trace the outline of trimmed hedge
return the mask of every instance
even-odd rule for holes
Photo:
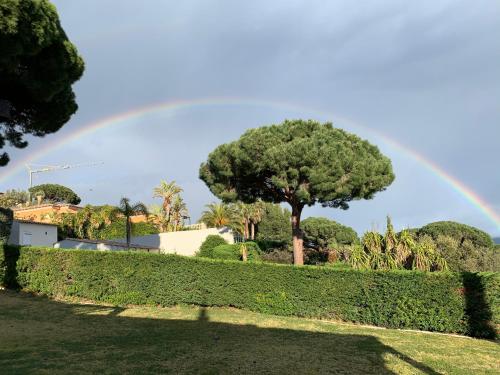
[[[191,304],[207,306],[231,306],[271,314],[335,319],[387,327],[458,333],[490,338],[495,336],[494,323],[500,323],[500,282],[498,273],[428,273],[413,271],[394,271],[388,272],[344,270],[310,266],[299,267],[264,263],[250,263],[166,255],[125,252],[110,252],[32,248],[16,248],[5,246],[5,253],[0,250],[0,280],[9,287],[16,287],[52,296],[73,296],[117,304],[150,304],[168,306],[179,304]]]

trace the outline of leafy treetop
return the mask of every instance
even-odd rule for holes
[[[418,230],[418,235],[421,236],[427,235],[432,237],[433,239],[437,239],[439,235],[451,237],[462,243],[467,240],[471,241],[473,245],[477,246],[490,248],[494,246],[493,240],[489,234],[477,228],[460,223],[451,221],[441,221],[428,224],[419,229]]]
[[[0,207],[8,208],[12,208],[25,203],[29,201],[29,195],[26,191],[11,189],[13,190],[8,190],[3,194],[0,195]]]
[[[377,147],[328,123],[323,124],[310,120],[287,120],[283,124],[262,127],[249,130],[237,141],[219,146],[209,156],[207,162],[201,165],[200,177],[215,195],[226,201],[241,200],[245,202],[253,202],[259,198],[275,203],[286,202],[298,206],[312,205],[318,202],[326,206],[347,209],[350,201],[357,199],[370,199],[377,192],[386,188],[394,179],[390,160],[381,154]]]
[[[81,77],[84,69],[84,63],[75,46],[70,42],[61,26],[55,6],[46,0],[1,0],[0,6],[0,150],[6,142],[15,147],[22,148],[28,144],[23,139],[24,133],[39,136],[55,132],[61,128],[77,110],[77,106],[71,85]],[[0,155],[0,165],[7,165],[9,158],[6,152]]]
[[[40,184],[42,185],[37,185],[30,188],[29,191],[31,194],[35,194],[39,192],[43,192],[45,200],[52,202],[57,202],[73,204],[79,204],[81,201],[80,197],[71,189],[61,185],[55,184]]]
[[[302,226],[304,233],[304,241],[309,247],[321,249],[325,249],[330,246],[339,245],[350,245],[360,242],[357,233],[351,227],[345,226],[332,220],[320,217],[310,217],[302,221]]]

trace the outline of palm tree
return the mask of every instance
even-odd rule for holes
[[[242,202],[238,202],[233,205],[233,222],[231,225],[235,231],[241,234],[245,240],[249,239],[250,237],[249,229],[251,213],[251,204],[246,204]]]
[[[188,216],[188,212],[186,203],[183,200],[181,196],[177,195],[177,197],[176,195],[172,204],[172,211],[173,231],[177,231],[177,230],[183,222],[183,219]]]
[[[161,180],[160,185],[153,190],[153,198],[157,197],[163,199],[162,206],[165,216],[167,223],[170,223],[171,208],[175,196],[184,190],[181,187],[177,185],[175,181],[170,182],[164,181],[166,180]]]
[[[130,219],[131,216],[142,214],[144,215],[148,215],[148,211],[146,207],[143,203],[139,202],[133,205],[130,204],[130,200],[124,197],[120,201],[120,205],[118,210],[126,219],[126,237],[127,247],[130,248],[130,242],[132,227],[132,223]]]
[[[207,209],[202,212],[202,215],[199,221],[204,223],[209,227],[216,227],[218,228],[231,225],[234,221],[234,209],[230,205],[223,203],[211,203],[205,206]]]
[[[348,251],[348,255],[347,262],[355,269],[366,269],[370,267],[369,262],[369,258],[364,249],[362,245],[357,244],[349,245]]]
[[[45,192],[42,190],[40,190],[36,192],[35,191],[34,196],[35,196],[37,200],[37,204],[40,205],[42,202],[43,198],[45,198]]]
[[[405,229],[400,232],[395,251],[396,253],[396,260],[399,266],[401,266],[405,268],[409,266],[408,262],[413,251],[416,245],[415,239],[409,230]]]
[[[259,200],[250,205],[250,213],[249,217],[250,221],[250,239],[253,240],[255,239],[255,226],[261,222],[264,214],[265,208],[265,203],[260,200]]]
[[[150,218],[155,225],[157,225],[160,232],[164,232],[168,231],[168,223],[166,219],[165,214],[162,207],[158,205],[154,204],[148,207],[149,214],[153,217]]]

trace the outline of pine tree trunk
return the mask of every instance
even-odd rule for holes
[[[252,221],[251,223],[251,240],[253,241],[255,238],[255,225]]]
[[[302,208],[301,206],[292,206],[292,213],[291,222],[292,226],[293,246],[293,251],[294,265],[303,265],[304,261],[303,250],[303,234],[300,228],[300,219]]]

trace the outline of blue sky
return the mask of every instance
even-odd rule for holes
[[[234,140],[248,128],[280,122],[287,118],[312,118],[333,123],[370,140],[392,159],[397,181],[370,201],[355,202],[348,211],[317,207],[306,209],[305,215],[325,216],[352,226],[360,233],[373,227],[382,229],[388,213],[397,227],[412,227],[439,220],[455,220],[479,227],[494,235],[500,235],[500,229],[479,210],[413,158],[388,144],[375,133],[381,133],[426,157],[474,191],[499,215],[500,209],[500,180],[498,151],[500,135],[500,3],[493,1],[364,2],[334,1],[261,1],[245,2],[223,1],[61,1],[55,1],[64,28],[85,59],[86,72],[75,88],[80,109],[59,133],[31,140],[27,150],[9,150],[14,163],[100,119],[154,103],[219,97],[244,99],[238,103],[198,106],[160,112],[121,122],[59,146],[32,163],[55,164],[103,161],[103,166],[47,173],[36,178],[35,183],[53,182],[70,186],[89,204],[117,203],[122,195],[153,204],[152,190],[161,179],[176,180],[182,187],[193,220],[197,219],[205,204],[216,200],[198,178],[198,166],[218,144]],[[28,182],[27,171],[19,170],[1,184],[0,189],[25,188]],[[276,106],[274,102],[288,102],[288,107]],[[260,101],[261,105],[249,104],[250,99]]]

